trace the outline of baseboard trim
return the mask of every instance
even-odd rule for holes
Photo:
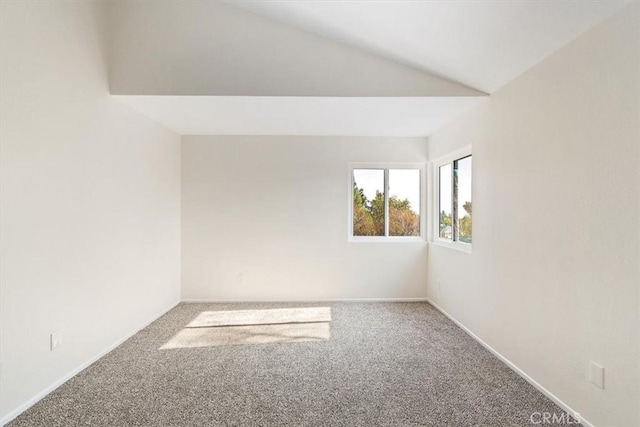
[[[286,303],[296,303],[331,302],[429,302],[428,298],[340,298],[336,299],[182,299],[181,303]]]
[[[579,414],[579,412],[573,409],[559,398],[552,393],[512,362],[485,342],[469,329],[430,299],[426,298],[425,300],[436,309],[448,318],[470,336],[510,368],[552,401],[569,414]],[[579,416],[581,424],[585,427],[595,427],[592,423],[588,421],[581,416]]]
[[[39,392],[20,406],[3,417],[0,421],[0,426],[3,426],[13,420],[47,395],[52,392],[73,377],[82,371],[130,338],[138,332],[143,329],[179,304],[180,300],[172,303],[158,312],[149,320],[142,323],[139,327],[135,328],[124,336],[113,343],[94,356],[60,378]]]

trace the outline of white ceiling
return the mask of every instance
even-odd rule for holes
[[[127,95],[260,96],[360,97],[377,96],[482,96],[484,93],[365,51],[311,33],[218,1],[196,0],[183,1],[169,0],[145,1],[123,0],[108,3],[111,20],[109,79],[111,93]]]
[[[511,1],[504,0],[440,1],[324,1],[230,0],[230,4],[339,42],[395,60],[489,93],[493,92],[625,5],[623,0],[568,1],[564,0],[543,1],[537,0]]]
[[[369,97],[365,98],[351,97],[256,97],[234,96],[229,97],[209,96],[159,96],[115,95],[116,98],[128,104],[133,108],[181,135],[313,135],[368,136],[423,136],[428,135],[460,113],[486,97]]]
[[[427,136],[465,110],[519,75],[625,5],[621,0],[593,1],[463,1],[265,1],[234,0],[225,3],[197,0],[186,2],[112,2],[112,41],[111,88],[123,102],[181,135],[346,135],[369,136]]]

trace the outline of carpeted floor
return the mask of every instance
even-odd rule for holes
[[[183,304],[178,306],[62,386],[10,423],[10,427],[33,426],[286,426],[531,426],[530,414],[547,412],[561,414],[561,410],[427,303]],[[330,335],[297,341],[295,334],[264,343],[228,345],[159,349],[205,311],[265,309],[285,307],[331,307]]]

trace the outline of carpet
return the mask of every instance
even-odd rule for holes
[[[10,423],[10,427],[39,426],[321,426],[532,426],[531,414],[548,412],[560,415],[564,412],[440,313],[427,303],[237,304],[196,304],[182,303],[57,389]],[[207,312],[310,308],[330,307],[330,322],[317,322],[328,326],[327,339],[243,344],[237,340],[231,345],[177,346],[162,348],[184,330],[224,330],[218,326],[190,327],[196,319],[210,318]],[[290,327],[301,323],[270,325]]]

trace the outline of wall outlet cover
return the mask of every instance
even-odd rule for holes
[[[52,351],[54,350],[62,344],[62,340],[61,335],[59,331],[55,331],[51,333],[50,338],[50,350]]]
[[[600,388],[604,389],[604,367],[592,361],[590,364],[590,368],[589,377],[591,382]]]

